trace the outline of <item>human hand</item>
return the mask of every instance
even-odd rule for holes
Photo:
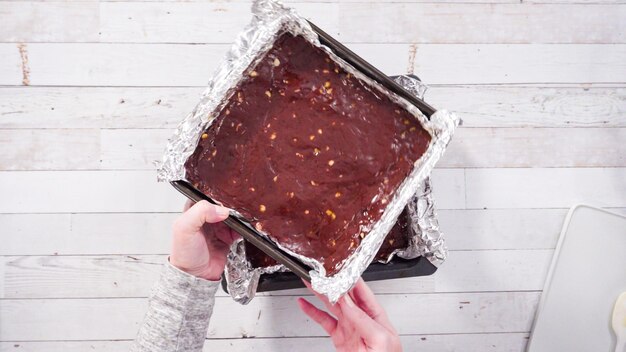
[[[209,280],[216,281],[220,279],[225,266],[227,254],[231,245],[239,236],[227,226],[221,222],[228,217],[229,212],[227,208],[211,204],[204,200],[194,204],[189,200],[185,205],[185,210],[175,221],[173,227],[173,236],[171,254],[169,260],[172,265],[194,276]]]
[[[401,352],[402,348],[398,334],[390,322],[384,310],[376,300],[373,293],[361,278],[354,288],[334,305],[329,302],[327,298],[316,292],[312,289],[309,283],[305,281],[305,285],[322,301],[331,314],[319,309],[303,298],[298,299],[299,306],[303,312],[322,327],[330,336],[337,351],[345,351],[354,352],[358,351],[385,352]]]

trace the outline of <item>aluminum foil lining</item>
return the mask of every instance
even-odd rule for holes
[[[418,188],[421,181],[429,175],[436,162],[443,153],[459,121],[455,115],[444,110],[439,110],[428,119],[419,109],[403,98],[388,90],[350,65],[319,42],[318,37],[306,20],[298,15],[292,10],[273,0],[255,0],[252,5],[253,19],[236,40],[225,60],[219,67],[197,106],[181,123],[168,145],[158,172],[158,179],[162,181],[185,180],[184,163],[193,152],[201,135],[208,127],[233,93],[240,80],[244,79],[246,70],[254,64],[271,48],[278,35],[286,31],[303,37],[315,46],[327,52],[330,57],[345,70],[366,83],[378,94],[384,95],[410,112],[432,136],[428,149],[420,159],[416,162],[412,171],[395,192],[379,221],[375,223],[352,255],[344,261],[339,272],[331,277],[327,276],[323,264],[311,258],[302,256],[287,249],[276,243],[278,247],[314,269],[310,272],[312,287],[318,292],[327,296],[331,302],[335,302],[355,284],[362,273],[371,262],[387,234],[393,226],[397,218]],[[241,218],[241,214],[235,212],[234,215]],[[269,239],[268,234],[260,233]]]
[[[388,263],[395,255],[405,259],[412,259],[422,256],[426,258],[437,267],[445,261],[448,252],[445,243],[444,235],[439,228],[431,186],[429,178],[426,178],[407,206],[409,244],[407,248],[394,250],[386,260],[381,262]],[[243,239],[233,244],[228,255],[225,271],[225,275],[228,291],[232,298],[238,303],[247,304],[254,298],[261,275],[289,271],[283,264],[259,268],[253,268],[247,258]]]
[[[407,205],[407,209],[409,220],[409,246],[404,249],[394,251],[397,256],[406,259],[413,259],[422,256],[426,258],[434,265],[438,267],[445,261],[448,253],[443,232],[440,230],[435,208],[430,178],[424,180],[419,189]]]
[[[395,255],[405,259],[413,259],[423,255],[437,267],[445,261],[447,254],[443,233],[439,229],[435,211],[435,207],[429,178],[426,178],[407,206],[409,245],[405,248],[396,249],[384,260],[378,262],[387,263],[392,260]],[[246,304],[253,299],[256,293],[260,275],[289,271],[284,265],[280,264],[266,267],[254,268],[247,259],[244,242],[240,240],[234,243],[228,256],[225,271],[225,277],[229,294],[237,303]],[[428,87],[414,75],[401,75],[393,79],[410,92],[422,99]]]

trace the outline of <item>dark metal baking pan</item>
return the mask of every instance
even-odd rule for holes
[[[245,239],[278,262],[284,265],[290,270],[298,276],[303,279],[310,281],[309,271],[310,269],[299,261],[287,254],[277,247],[271,242],[263,237],[253,228],[236,217],[231,215],[223,222],[228,226],[237,232]],[[170,182],[175,188],[190,199],[195,202],[206,200],[215,205],[216,202],[198,190],[186,181],[179,180]]]
[[[393,78],[386,75],[375,67],[356,54],[338,41],[315,25],[309,22],[312,28],[318,35],[321,44],[328,46],[337,55],[365,74],[372,79],[380,83],[386,88],[404,98],[417,107],[426,117],[430,118],[437,110],[428,104],[420,98],[409,92],[393,80]]]
[[[429,261],[423,257],[407,260],[395,256],[388,264],[374,263],[369,266],[361,277],[366,281],[373,281],[431,275],[438,269]],[[270,274],[261,274],[257,288],[257,292],[266,292],[300,288],[304,287],[301,279],[296,275],[290,272],[279,272]],[[226,280],[223,276],[221,284],[224,291],[228,294],[227,284]]]
[[[426,103],[406,90],[383,73],[316,26],[309,22],[313,30],[318,34],[320,42],[328,47],[340,57],[368,76],[393,92],[403,97],[416,106],[425,116],[430,117],[436,110]],[[273,243],[262,236],[256,229],[245,222],[231,215],[223,222],[237,232],[245,239],[278,262],[284,265],[296,275],[301,278],[310,281],[310,277],[309,273],[310,268],[280,249]],[[196,202],[202,200],[206,200],[214,204],[217,203],[205,195],[188,182],[183,180],[170,182],[175,188],[190,199]]]

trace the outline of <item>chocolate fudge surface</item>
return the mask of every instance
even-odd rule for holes
[[[395,224],[386,237],[375,257],[373,261],[375,262],[379,260],[385,262],[393,251],[397,249],[406,249],[409,244],[409,239],[410,235],[408,227],[409,220],[406,208],[400,216]],[[244,240],[245,244],[246,257],[250,264],[254,268],[260,268],[272,266],[278,264],[275,260],[250,243]]]
[[[275,241],[294,252],[317,260],[322,263],[328,275],[335,274],[382,214],[395,191],[427,148],[431,137],[421,126],[418,120],[402,107],[341,68],[322,50],[309,43],[303,38],[286,32],[280,35],[272,47],[246,74],[214,121],[203,134],[195,151],[185,164],[187,179],[205,194],[244,215],[257,229],[266,233]]]

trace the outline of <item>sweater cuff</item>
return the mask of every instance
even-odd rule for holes
[[[167,262],[164,266],[161,279],[161,283],[167,291],[174,295],[180,294],[182,296],[191,294],[193,295],[192,299],[205,299],[212,298],[215,294],[220,285],[221,280],[213,281],[197,277],[185,272],[171,264],[168,257]]]
[[[193,276],[175,267],[168,262],[163,266],[161,278],[153,289],[149,303],[149,308],[131,351],[136,352],[160,351],[177,352],[201,352],[215,301],[214,295],[220,285],[220,281],[211,281]]]

